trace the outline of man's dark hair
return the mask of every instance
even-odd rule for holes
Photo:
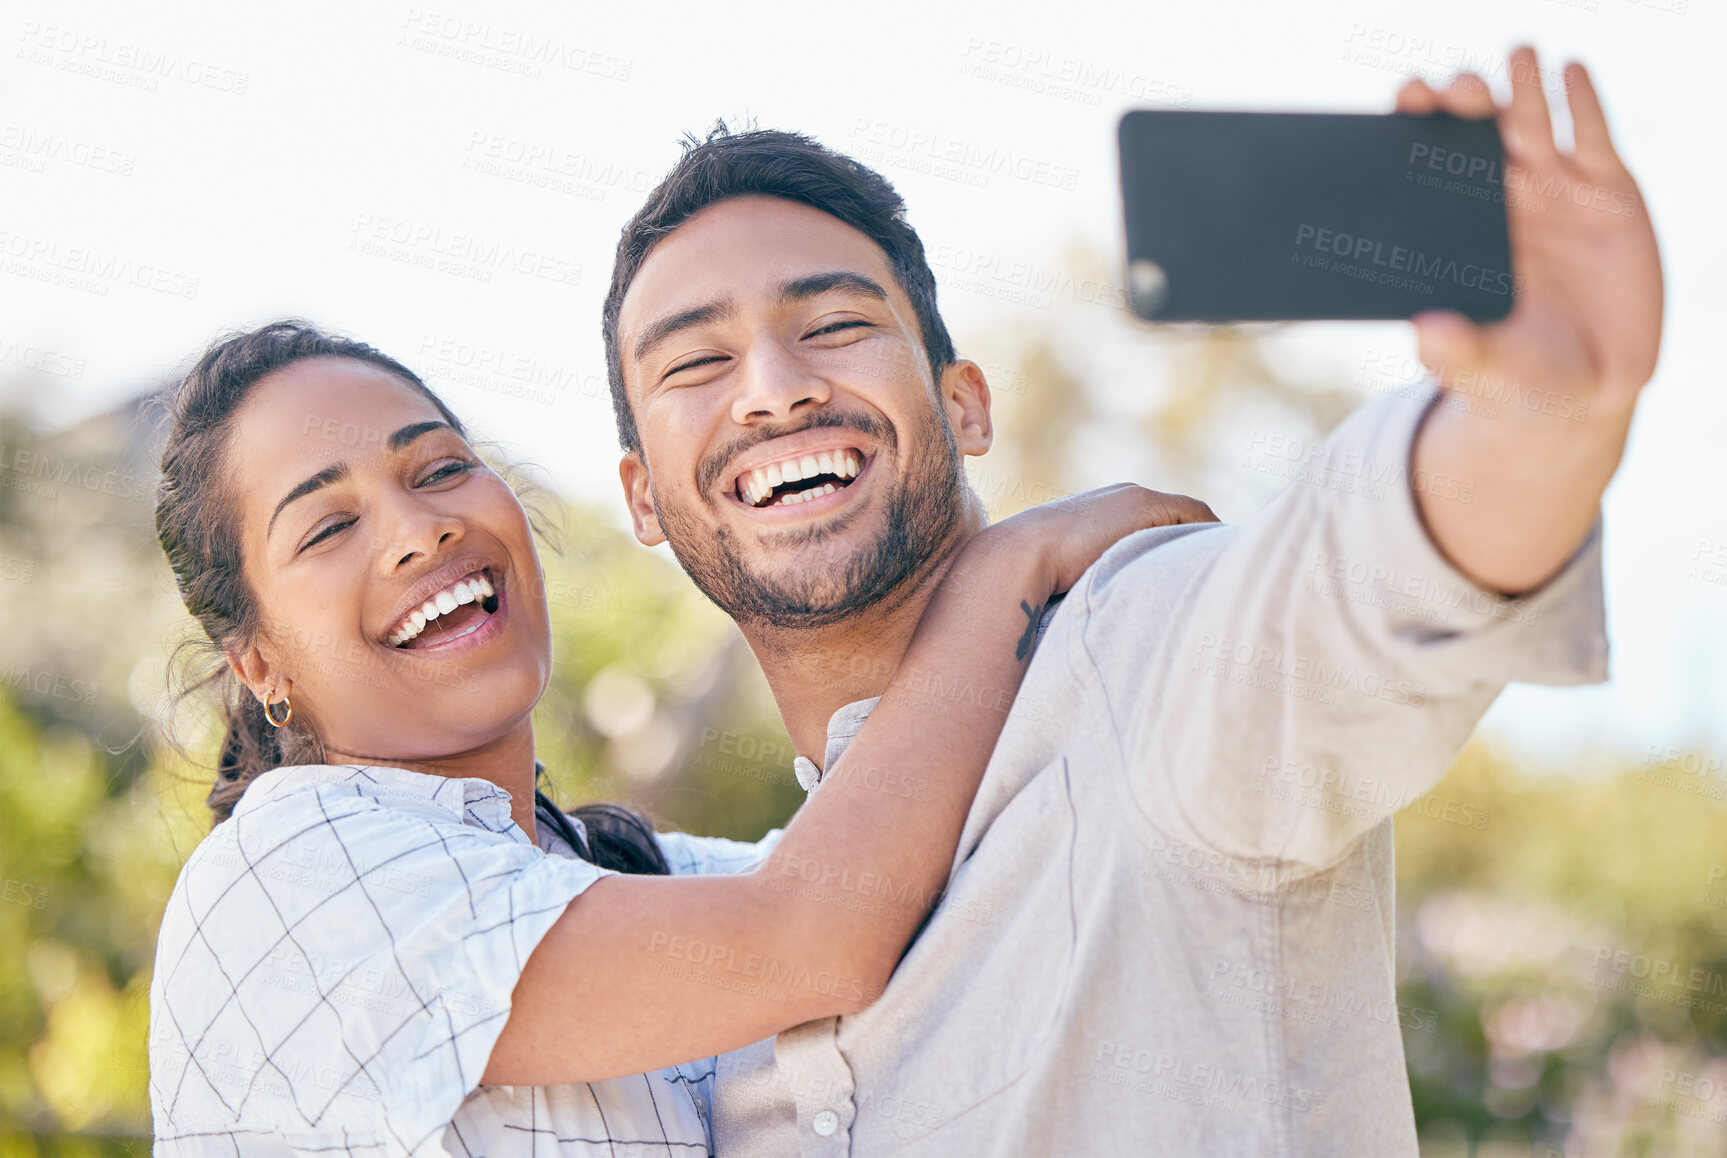
[[[623,297],[653,246],[706,208],[730,199],[751,195],[774,197],[809,205],[861,231],[882,249],[898,283],[913,305],[932,373],[938,375],[956,358],[952,340],[937,310],[935,280],[919,237],[906,221],[904,200],[884,177],[851,158],[832,152],[807,135],[773,130],[755,130],[733,134],[721,123],[702,141],[686,138],[685,153],[623,230],[617,250],[611,284],[603,309],[603,329],[611,390],[621,444],[625,451],[640,451],[639,434],[625,389],[617,325]]]

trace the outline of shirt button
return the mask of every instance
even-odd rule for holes
[[[698,1114],[703,1115],[707,1114],[709,1108],[706,1098],[702,1095],[698,1093],[693,1095],[693,1101]]]
[[[823,1137],[831,1136],[837,1130],[839,1123],[838,1115],[830,1110],[822,1110],[815,1115],[812,1122],[812,1126],[816,1134]]]

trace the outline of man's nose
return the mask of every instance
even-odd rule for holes
[[[737,379],[738,391],[732,406],[732,417],[740,426],[762,421],[784,421],[793,418],[800,407],[821,407],[831,398],[831,385],[793,352],[776,340],[764,339],[750,346]]]

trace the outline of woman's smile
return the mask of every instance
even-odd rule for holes
[[[394,649],[427,650],[467,637],[498,616],[502,603],[503,568],[495,564],[471,558],[460,558],[434,570],[412,588],[394,614],[383,642]]]
[[[296,361],[263,377],[235,411],[230,438],[231,483],[255,596],[271,610],[248,670],[270,702],[292,699],[296,724],[315,729],[326,757],[347,753],[419,767],[441,754],[469,755],[505,743],[528,751],[531,713],[550,674],[550,633],[530,525],[509,484],[481,461],[457,424],[418,388],[391,369],[343,357]],[[378,432],[376,452],[333,459],[318,432],[329,414],[348,426]],[[468,691],[480,679],[488,690],[483,698]],[[297,439],[282,431],[312,431]]]

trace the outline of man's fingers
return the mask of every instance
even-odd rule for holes
[[[1571,62],[1564,71],[1572,119],[1576,158],[1585,164],[1598,167],[1618,167],[1620,162],[1611,140],[1603,109],[1586,69],[1580,63]]]
[[[1403,114],[1425,115],[1438,111],[1440,104],[1439,97],[1423,79],[1417,77],[1409,80],[1399,90],[1396,100],[1395,111]]]
[[[1206,503],[1183,495],[1182,512],[1183,516],[1182,523],[1219,522],[1220,520]]]
[[[1443,106],[1446,112],[1461,118],[1476,119],[1493,115],[1497,109],[1489,87],[1483,78],[1473,72],[1464,72],[1457,75],[1443,95]]]
[[[1162,506],[1160,525],[1179,525],[1195,523],[1219,521],[1208,505],[1187,495],[1161,492],[1156,492]]]
[[[1487,355],[1487,337],[1483,329],[1455,311],[1434,311],[1418,315],[1413,319],[1418,335],[1418,357],[1445,386],[1454,386],[1462,376],[1476,374],[1484,366]]]
[[[1501,122],[1501,128],[1507,138],[1506,145],[1526,163],[1539,164],[1549,162],[1557,156],[1549,111],[1542,85],[1538,61],[1534,50],[1526,45],[1513,50],[1510,59],[1512,97]]]

